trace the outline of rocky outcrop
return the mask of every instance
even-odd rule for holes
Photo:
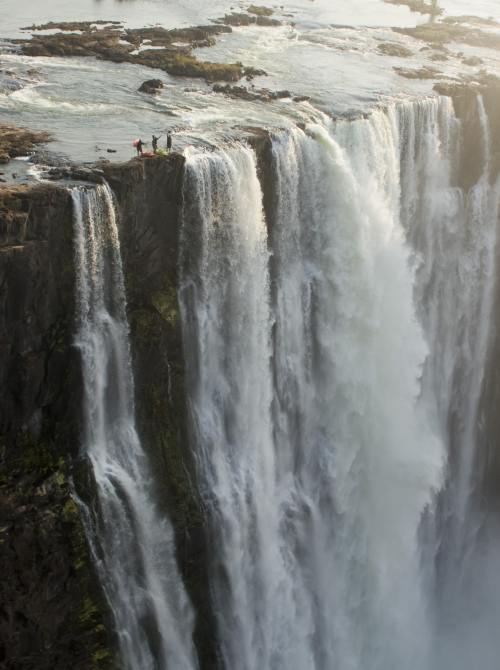
[[[153,95],[159,92],[164,86],[163,82],[159,79],[151,79],[143,82],[139,88],[139,92],[143,92],[148,94]]]
[[[253,101],[258,100],[262,102],[270,102],[282,99],[292,98],[292,94],[287,90],[272,91],[268,89],[250,89],[244,86],[234,86],[215,84],[212,90],[217,93],[221,93],[233,99],[240,99],[248,101]]]
[[[199,60],[192,51],[196,48],[212,46],[215,42],[215,36],[224,33],[231,32],[231,26],[223,24],[167,30],[159,26],[139,29],[124,29],[121,24],[106,25],[97,28],[97,22],[51,23],[26,29],[35,31],[31,40],[16,40],[25,54],[32,56],[92,56],[114,62],[128,62],[162,70],[173,76],[203,78],[212,81],[237,81],[244,76],[253,76],[254,70],[250,67],[246,68],[242,63],[217,63]],[[47,28],[64,30],[54,34],[39,34],[39,31]],[[78,33],[68,31],[73,30],[78,26]],[[256,21],[262,17],[252,17]]]
[[[25,128],[19,128],[9,124],[0,124],[0,164],[9,162],[10,158],[29,154],[37,145],[48,142],[52,139],[48,133],[32,131]]]

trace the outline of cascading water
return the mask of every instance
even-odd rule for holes
[[[435,98],[393,106],[354,122],[321,123],[273,137],[273,214],[266,227],[255,156],[251,149],[237,145],[216,153],[187,155],[180,298],[183,321],[193,441],[213,545],[212,587],[223,667],[250,670],[463,670],[479,659],[483,670],[494,670],[496,643],[492,624],[500,621],[498,609],[485,612],[486,633],[473,640],[459,637],[474,627],[465,610],[453,644],[445,623],[454,605],[466,606],[459,574],[471,557],[477,535],[471,502],[474,486],[474,450],[480,393],[487,359],[494,284],[498,189],[491,185],[488,126],[481,99],[477,100],[485,148],[485,169],[478,183],[467,193],[454,183],[462,129],[450,100]]]
[[[94,476],[98,501],[96,510],[86,510],[87,528],[103,587],[113,613],[120,646],[122,666],[128,670],[192,670],[197,667],[192,645],[193,616],[175,561],[173,532],[168,520],[160,515],[153,500],[154,488],[149,465],[135,428],[133,379],[129,346],[125,293],[119,240],[112,195],[108,187],[104,185],[91,189],[75,189],[71,191],[74,211],[76,275],[77,332],[76,343],[81,353],[84,384],[84,443]]]
[[[497,271],[495,266],[500,192],[498,183],[491,183],[491,146],[488,120],[480,95],[476,105],[483,148],[483,172],[476,184],[467,191],[453,184],[453,172],[459,158],[462,125],[454,116],[451,101],[445,99],[438,105],[427,102],[428,111],[415,120],[416,105],[401,108],[401,124],[406,140],[402,156],[406,187],[401,195],[405,206],[405,223],[410,240],[417,253],[418,264],[415,297],[430,347],[423,382],[423,393],[435,401],[435,421],[449,456],[447,481],[438,501],[438,507],[430,544],[426,549],[429,570],[435,570],[430,586],[437,595],[435,617],[435,656],[432,669],[467,670],[480,660],[481,667],[493,670],[497,667],[498,649],[495,630],[500,622],[500,590],[497,585],[491,547],[478,538],[483,521],[479,503],[481,495],[477,464],[480,458],[478,436],[480,404],[484,377],[488,364]],[[410,130],[416,126],[421,130],[417,135]]]

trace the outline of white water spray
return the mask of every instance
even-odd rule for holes
[[[128,670],[192,670],[197,667],[192,644],[193,616],[176,564],[173,532],[169,522],[156,508],[154,501],[154,487],[149,464],[135,429],[133,376],[130,357],[125,293],[118,232],[111,192],[104,184],[93,189],[73,189],[76,274],[77,332],[76,343],[81,353],[84,384],[84,445],[92,467],[97,493],[97,509],[86,513],[88,531],[102,584],[114,616],[121,654],[122,667]]]

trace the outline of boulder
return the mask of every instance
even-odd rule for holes
[[[152,80],[147,80],[142,83],[138,90],[145,93],[153,95],[159,92],[164,86],[162,81],[158,79],[150,79]]]

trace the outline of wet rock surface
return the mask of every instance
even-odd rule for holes
[[[150,79],[152,80],[147,80],[142,83],[138,90],[145,93],[153,95],[159,92],[164,86],[163,82],[159,79]]]

